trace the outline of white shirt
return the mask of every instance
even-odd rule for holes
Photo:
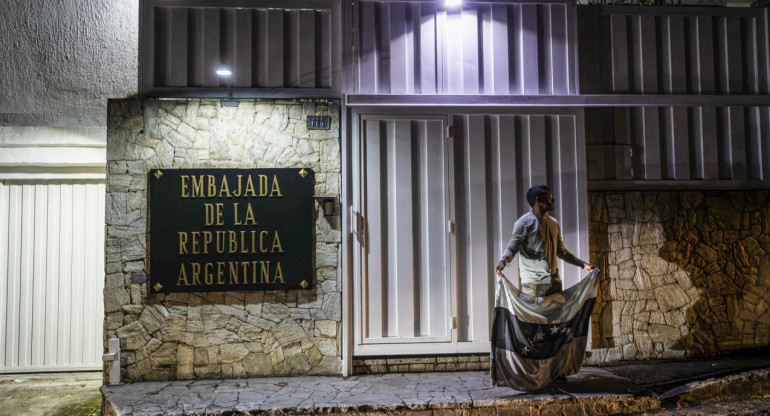
[[[519,263],[519,273],[522,283],[531,283],[535,284],[550,283],[552,275],[558,274],[558,266],[557,259],[570,254],[564,246],[558,221],[546,214],[541,218],[530,211],[519,218],[514,225],[512,235],[503,255],[511,258],[518,254]]]

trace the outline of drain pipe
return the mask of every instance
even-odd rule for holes
[[[102,362],[109,362],[109,385],[113,385],[120,384],[120,339],[115,337],[108,340],[108,353],[102,355]]]

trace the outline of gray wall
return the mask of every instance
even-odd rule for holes
[[[0,122],[0,126],[36,126],[83,127],[106,126],[107,97],[121,97],[136,91],[137,83],[138,0],[89,0],[49,1],[5,0],[0,15]]]

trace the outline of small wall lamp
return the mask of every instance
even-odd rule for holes
[[[220,64],[215,68],[215,72],[217,76],[224,78],[225,77],[229,77],[233,74],[232,70],[229,65],[224,64]]]
[[[333,195],[315,195],[314,198],[320,205],[322,209],[324,217],[328,217],[339,216],[341,208],[337,196]]]
[[[219,100],[222,107],[238,107],[238,101],[232,99],[232,90],[230,90],[230,79],[233,74],[232,68],[228,65],[223,63],[215,67],[215,74],[219,77],[226,80],[226,84],[228,89],[228,100]]]

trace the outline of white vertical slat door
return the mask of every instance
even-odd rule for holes
[[[103,244],[104,238],[104,180],[2,180],[0,184],[0,373],[100,369],[101,365],[104,268]]]
[[[357,243],[358,277],[355,281],[355,355],[405,354],[432,351],[436,345],[451,343],[453,334],[450,327],[451,307],[450,268],[448,262],[448,236],[447,227],[448,193],[446,143],[446,117],[361,116],[357,138],[352,148],[356,155],[358,170],[354,185],[358,191],[354,201],[355,215],[363,216],[359,231],[366,237]]]

